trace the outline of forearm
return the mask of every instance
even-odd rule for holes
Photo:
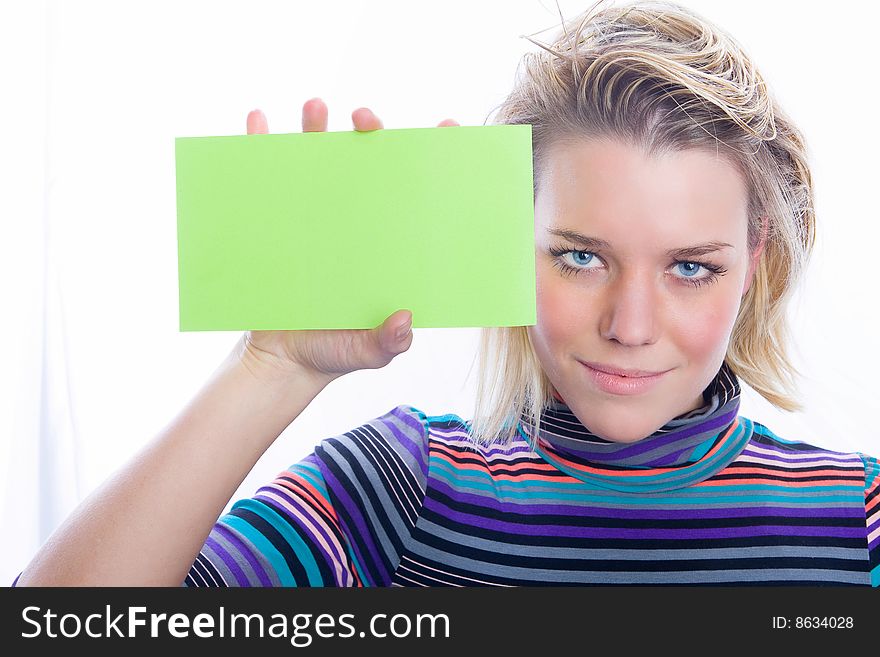
[[[17,586],[118,585],[180,585],[222,510],[261,455],[329,382],[311,375],[267,377],[259,364],[247,358],[240,341],[196,396],[172,422],[132,460],[87,498],[46,542],[22,574]]]

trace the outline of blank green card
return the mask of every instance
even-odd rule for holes
[[[180,331],[373,328],[398,309],[412,310],[414,327],[463,327],[535,325],[536,303],[531,125],[501,125],[408,129],[176,138]]]

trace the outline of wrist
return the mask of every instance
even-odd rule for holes
[[[293,382],[301,383],[307,381],[322,389],[337,377],[316,371],[289,360],[282,360],[277,356],[255,346],[249,339],[249,334],[245,331],[233,350],[232,357],[258,381],[272,385],[280,384],[287,385]]]

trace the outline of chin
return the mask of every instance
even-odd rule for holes
[[[592,433],[606,440],[618,443],[630,443],[637,442],[652,434],[658,427],[650,426],[643,423],[634,423],[630,424],[623,421],[616,422],[612,421],[611,425],[598,424],[594,426],[588,423],[583,423]]]
[[[592,432],[602,438],[609,441],[622,444],[638,442],[651,434],[653,431],[647,431],[628,434],[603,434],[597,431]]]

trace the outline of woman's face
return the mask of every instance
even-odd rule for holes
[[[742,297],[749,287],[760,248],[751,259],[747,249],[747,189],[736,169],[713,152],[690,150],[651,160],[635,148],[617,141],[594,141],[554,145],[539,181],[535,205],[537,300],[537,324],[527,331],[549,381],[582,423],[598,436],[616,442],[633,442],[648,436],[671,419],[703,405],[702,393],[721,367]],[[633,378],[604,377],[582,363],[663,373],[647,385]]]

